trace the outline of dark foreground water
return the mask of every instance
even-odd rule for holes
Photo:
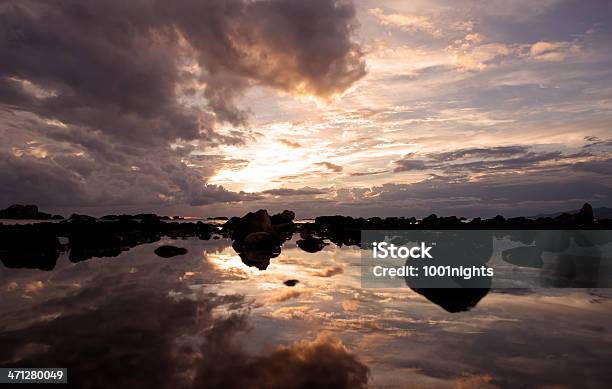
[[[68,379],[72,387],[207,388],[427,387],[444,388],[547,387],[610,388],[612,382],[612,292],[603,289],[525,290],[491,291],[469,312],[449,313],[409,289],[361,289],[360,284],[360,249],[330,245],[314,255],[301,250],[290,240],[266,270],[245,266],[226,240],[167,240],[137,247],[114,258],[96,258],[72,264],[64,253],[53,271],[0,268],[0,367],[68,367]],[[170,243],[190,249],[188,255],[165,259],[153,255],[155,247]],[[291,278],[300,281],[291,288],[283,283]]]

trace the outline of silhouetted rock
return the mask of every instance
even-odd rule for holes
[[[14,204],[3,210],[0,210],[0,219],[22,219],[43,220],[54,219],[56,220],[63,219],[63,217],[59,215],[52,215],[47,213],[39,212],[37,205],[24,205]]]
[[[69,221],[84,222],[95,222],[97,219],[94,217],[87,215],[83,215],[74,213],[69,217]]]
[[[323,239],[312,237],[306,237],[308,238],[298,240],[296,243],[298,247],[304,251],[311,253],[315,253],[321,251],[326,245]]]
[[[284,223],[273,225],[274,230],[278,233],[283,234],[292,234],[295,230],[295,223],[291,222],[287,222],[289,223]]]
[[[502,259],[507,262],[514,265],[524,267],[541,268],[543,265],[543,261],[541,257],[542,250],[537,247],[533,246],[524,246],[522,247],[517,247],[505,250],[502,253]]]
[[[114,214],[102,216],[99,220],[117,220],[122,221],[133,220],[146,221],[171,220],[171,218],[167,216],[159,216],[155,214],[145,214],[141,213],[141,214],[132,215],[126,214],[114,215]],[[183,218],[178,217],[180,221]]]
[[[170,245],[163,245],[154,250],[154,253],[159,256],[164,258],[168,258],[176,256],[183,255],[187,254],[188,250],[186,248],[178,247]]]
[[[284,281],[284,283],[287,286],[292,287],[299,283],[299,280],[293,279],[291,279]]]
[[[266,270],[270,263],[271,258],[276,258],[280,253],[280,245],[277,252],[272,251],[260,250],[247,250],[238,253],[242,261],[245,265],[258,268],[260,270]]]
[[[49,223],[41,223],[37,224],[0,226],[0,260],[7,268],[27,268],[45,270],[53,270],[62,248],[62,246],[59,241],[53,230],[53,224]]]
[[[469,268],[485,266],[493,254],[493,233],[485,231],[443,231],[415,231],[410,233],[410,240],[421,241],[435,241],[435,265],[442,268],[456,268],[462,265]],[[446,275],[448,276],[427,278],[406,276],[404,280],[411,289],[447,311],[452,313],[466,311],[474,307],[489,292],[493,278],[489,276],[475,276],[467,279],[461,276]],[[412,265],[412,259],[408,258],[405,264]]]
[[[589,225],[593,224],[594,220],[593,209],[591,205],[587,203],[585,203],[576,216],[578,222],[583,224],[585,225]]]
[[[242,242],[242,246],[244,250],[252,250],[275,251],[279,247],[281,243],[277,235],[272,233],[264,232],[254,232],[246,236]]]
[[[459,288],[445,289],[423,288],[412,288],[412,290],[421,295],[450,313],[455,313],[467,311],[476,306],[481,299],[487,295],[490,289],[488,288]]]
[[[286,236],[277,232],[272,224],[271,218],[266,210],[258,210],[260,211],[249,213],[241,218],[237,217],[233,217],[226,222],[223,227],[223,233],[233,239],[232,247],[240,256],[243,262],[249,266],[254,266],[262,270],[266,269],[270,262],[270,259],[279,255],[281,250],[281,245],[286,238],[291,236],[292,231]]]
[[[259,210],[256,212],[250,212],[241,218],[233,217],[224,224],[223,229],[230,234],[231,238],[235,240],[241,240],[251,233],[258,232],[266,232],[270,233],[274,232],[269,214],[266,210]]]
[[[292,222],[295,218],[295,213],[292,211],[288,210],[284,210],[283,212],[271,216],[271,221],[273,225],[277,225]]]
[[[594,218],[599,220],[612,219],[612,208],[608,207],[597,207],[592,209]],[[541,214],[534,216],[528,217],[532,219],[545,218],[555,218],[559,216],[564,213],[572,215],[578,214],[581,210],[570,210],[572,211],[567,211],[551,213],[547,214]]]

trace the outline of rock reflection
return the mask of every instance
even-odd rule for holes
[[[477,384],[468,377],[488,377],[489,382],[502,387],[563,384],[604,388],[609,379],[607,364],[610,354],[605,329],[610,317],[610,298],[600,289],[596,298],[582,291],[526,291],[522,294],[503,294],[483,288],[417,290],[428,300],[413,293],[408,287],[386,290],[360,288],[360,251],[358,247],[330,246],[315,254],[302,251],[295,236],[264,272],[247,266],[231,246],[231,240],[167,239],[122,253],[117,260],[70,263],[64,253],[53,272],[4,269],[0,273],[0,286],[5,294],[0,302],[0,366],[69,366],[70,386],[82,388],[114,387],[205,388],[246,387],[250,388],[385,387],[448,387]],[[172,260],[160,259],[153,250],[164,243],[188,248],[188,253]],[[447,313],[469,309],[478,304],[478,308],[458,315]],[[577,367],[559,372],[559,363]]]
[[[457,236],[457,232],[449,231],[425,231],[411,233],[410,237],[420,241],[427,242],[436,241],[437,266],[475,266],[479,267],[488,263],[493,253],[493,232],[479,231],[469,232],[463,231],[463,235],[470,234],[468,239],[464,236]],[[427,288],[415,285],[415,277],[405,277],[406,284],[413,290],[450,313],[454,313],[466,311],[476,306],[480,300],[486,296],[490,290],[492,277],[483,277],[467,279],[460,277],[450,277],[441,285],[433,285],[437,288]],[[410,258],[405,264],[411,264]]]
[[[601,246],[612,242],[612,234],[605,230],[575,230],[571,231],[511,231],[497,232],[496,235],[525,245],[504,250],[501,258],[506,262],[521,267],[527,267],[541,269],[539,274],[542,285],[548,287],[568,287],[594,288],[607,284],[611,266],[610,259],[605,256]]]

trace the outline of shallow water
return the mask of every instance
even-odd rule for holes
[[[361,289],[359,248],[330,246],[314,255],[301,250],[290,240],[265,271],[244,265],[226,238],[206,241],[196,239],[166,240],[134,248],[114,258],[96,258],[72,264],[64,253],[53,271],[0,268],[0,366],[67,367],[69,382],[76,387],[357,387],[364,384],[370,387],[530,387],[553,386],[607,388],[612,380],[612,292],[604,289],[554,289],[491,291],[469,312],[449,313],[408,288]],[[186,255],[163,260],[152,253],[161,244],[175,244],[189,249]],[[291,278],[300,281],[291,288],[283,283]]]

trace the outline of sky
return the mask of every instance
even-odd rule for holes
[[[429,214],[466,216],[527,215],[578,208],[585,201],[597,206],[612,206],[612,2],[563,0],[515,1],[428,0],[398,1],[271,0],[181,1],[142,0],[74,1],[7,0],[0,3],[0,208],[16,203],[32,203],[49,212],[102,214],[122,212],[151,212],[197,216],[238,215],[264,207],[273,212],[291,208],[302,218],[325,214],[364,216],[424,216]]]

